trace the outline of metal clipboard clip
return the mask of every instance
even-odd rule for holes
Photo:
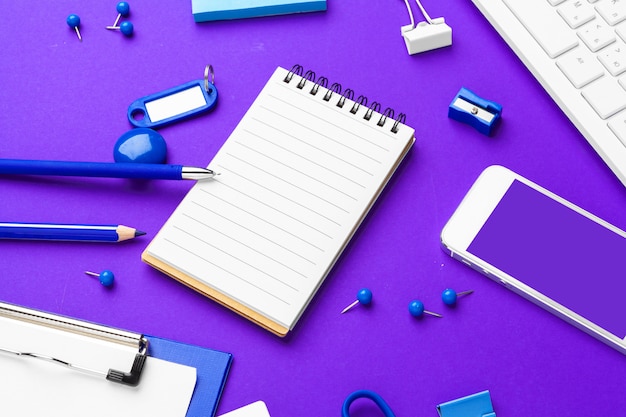
[[[494,128],[501,117],[502,110],[502,106],[496,102],[487,100],[480,97],[471,91],[465,88],[461,88],[449,106],[448,117],[461,122],[471,125],[480,132],[488,136],[492,134]]]
[[[10,349],[0,345],[0,352],[30,358],[38,359],[58,364],[82,372],[104,377],[110,381],[135,387],[139,384],[142,371],[147,357],[148,341],[143,335],[94,324],[57,315],[34,310],[0,302],[0,318],[14,319],[24,322],[47,327],[55,330],[69,332],[83,336],[90,337],[131,347],[137,347],[137,352],[129,372],[111,369],[106,372],[99,371],[71,363],[61,358],[50,356],[37,352],[32,352]]]

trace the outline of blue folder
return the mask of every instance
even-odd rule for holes
[[[232,361],[232,355],[228,353],[151,336],[146,336],[149,341],[148,355],[156,358],[196,368],[197,372],[197,380],[192,399],[186,417],[213,417],[216,413],[219,400],[223,390]]]

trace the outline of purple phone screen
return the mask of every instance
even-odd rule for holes
[[[555,301],[575,312],[620,338],[626,336],[626,304],[623,299],[626,292],[626,265],[624,258],[626,251],[626,238],[620,236],[514,179],[512,184],[492,214],[469,246],[468,251]]]

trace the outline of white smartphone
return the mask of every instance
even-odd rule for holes
[[[614,226],[502,166],[491,166],[480,175],[443,229],[441,235],[442,248],[450,255],[517,293],[550,311],[620,351],[626,354],[626,233]]]

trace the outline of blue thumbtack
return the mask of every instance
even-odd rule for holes
[[[134,28],[133,24],[129,21],[124,21],[126,22],[122,22],[120,26],[116,27],[107,27],[107,29],[118,30],[123,34],[128,37],[129,37],[133,34]]]
[[[353,308],[355,306],[360,303],[364,305],[367,305],[371,303],[372,299],[372,293],[369,289],[366,288],[360,289],[357,294],[357,300],[352,303],[344,309],[341,313],[342,314]]]
[[[77,14],[71,14],[67,17],[66,21],[69,27],[74,29],[78,37],[79,41],[83,42],[82,41],[82,38],[79,29],[80,22],[80,18]]]
[[[409,303],[408,310],[409,308],[409,313],[414,317],[419,317],[423,315],[423,314],[427,314],[436,317],[440,318],[444,317],[440,314],[425,310],[424,303],[419,300],[414,300]]]
[[[119,2],[116,7],[116,9],[118,13],[117,17],[113,25],[112,26],[108,26],[105,28],[110,29],[114,29],[118,28],[118,23],[121,17],[126,17],[129,15],[130,9],[129,4],[126,2]]]
[[[488,136],[492,134],[494,127],[501,118],[502,108],[500,104],[482,98],[466,88],[461,88],[449,106],[448,113],[448,117],[472,126],[482,133]]]
[[[113,284],[114,280],[114,273],[109,270],[103,270],[100,274],[88,271],[85,271],[85,274],[96,277],[98,277],[101,284],[106,287],[110,287]]]
[[[442,300],[446,305],[451,306],[455,305],[457,301],[457,298],[466,295],[473,293],[473,290],[464,291],[458,293],[452,289],[448,288],[443,291],[442,296]]]

